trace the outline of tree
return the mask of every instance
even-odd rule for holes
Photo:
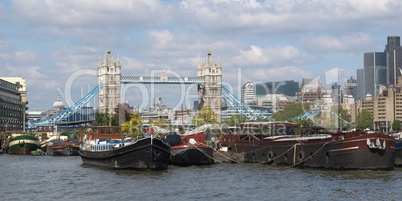
[[[273,114],[273,118],[278,121],[290,121],[294,118],[303,114],[310,110],[310,105],[311,107],[312,103],[300,102],[302,103],[298,103],[290,104],[286,105],[283,111],[281,112],[277,112]]]
[[[133,136],[133,137],[136,136],[139,138],[143,136],[142,133],[142,121],[141,116],[137,113],[130,115],[130,120],[125,122],[122,126],[122,130],[123,132],[127,132]]]
[[[401,121],[396,119],[395,119],[392,125],[392,130],[396,132],[399,132],[401,129]]]
[[[374,121],[373,115],[370,111],[363,109],[359,114],[358,112],[356,123],[357,123],[356,128],[361,129],[367,129],[365,128],[373,129],[373,119]]]
[[[233,115],[230,119],[223,122],[225,124],[229,126],[235,126],[240,123],[242,123],[248,120],[247,119],[247,118],[239,114],[234,114],[236,115]]]
[[[104,113],[97,111],[96,113],[96,117],[94,125],[97,126],[109,126],[111,125],[111,121],[112,117],[111,116],[107,111]]]
[[[162,128],[166,128],[169,126],[167,126],[164,118],[158,118],[160,119],[156,119],[152,120],[151,124],[150,122],[151,126],[157,126]]]
[[[307,118],[303,119],[296,119],[295,122],[296,123],[302,126],[303,127],[307,127],[314,126],[315,124],[311,119]]]
[[[340,104],[333,106],[331,110],[334,114],[335,116],[333,119],[335,123],[335,121],[336,117],[338,120],[338,124],[337,126],[342,129],[348,129],[351,127],[350,120],[351,122],[351,117],[348,112],[347,110],[343,109],[342,105]]]
[[[206,124],[217,124],[217,115],[211,108],[207,107],[202,107],[199,113],[192,121],[192,123],[197,127]]]

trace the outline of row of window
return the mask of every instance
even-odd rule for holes
[[[17,104],[21,104],[21,101],[19,96],[16,96],[15,98],[3,95],[0,95],[0,100],[1,102],[10,103]]]
[[[18,86],[14,84],[7,82],[3,80],[0,80],[0,86],[3,87],[13,90],[18,90]]]
[[[8,112],[0,111],[0,117],[22,117],[23,115],[22,113],[10,112],[12,113]]]

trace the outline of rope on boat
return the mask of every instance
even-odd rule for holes
[[[301,144],[299,143],[295,143],[295,144],[291,146],[288,150],[281,154],[276,157],[275,157],[272,159],[270,159],[267,161],[262,162],[262,164],[269,163],[282,156],[291,150],[295,148],[295,146]]]
[[[217,162],[217,160],[216,160],[212,157],[207,154],[196,146],[194,146],[191,144],[192,145],[189,145],[194,147],[205,155],[209,158],[213,160],[215,161],[213,162]],[[202,145],[210,147],[210,146],[203,144]],[[215,150],[212,146],[211,148],[214,150]],[[222,163],[219,161],[218,161],[218,162]]]
[[[236,163],[242,163],[225,155],[221,153],[213,147],[205,144],[200,143],[203,144],[201,145],[207,146],[211,148],[217,153],[229,160]],[[195,145],[194,147],[203,153],[209,158],[213,160],[214,160],[215,163],[223,163],[223,162],[216,159],[210,156],[197,147]]]
[[[217,153],[224,157],[225,158],[233,162],[237,163],[241,163],[241,162],[227,156],[223,154],[217,150],[215,150],[216,152]],[[223,163],[221,160],[220,163]]]
[[[287,168],[295,167],[296,166],[306,161],[311,158],[315,155],[323,148],[329,143],[332,141],[329,141],[327,142],[320,147],[320,149],[319,149],[314,153],[308,157],[303,160],[299,161],[301,162],[296,163],[293,165],[286,167]]]

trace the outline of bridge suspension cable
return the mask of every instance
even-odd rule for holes
[[[78,101],[73,105],[59,112],[54,115],[38,121],[29,123],[28,127],[30,128],[34,128],[38,126],[51,125],[61,121],[71,116],[81,109],[84,106],[96,95],[103,86],[103,84],[97,86],[93,89],[84,97]]]
[[[224,100],[226,102],[237,111],[237,112],[251,120],[254,120],[260,118],[270,118],[264,115],[263,115],[252,109],[245,103],[240,100],[233,94],[223,85],[222,86],[222,97]]]
[[[347,124],[350,124],[352,122],[349,122],[346,120],[342,118],[336,114],[332,111],[330,111],[330,114],[334,115],[335,117]]]
[[[298,119],[304,119],[311,118],[320,114],[321,112],[321,110],[318,110],[314,112],[315,111],[310,110],[305,113],[292,118],[289,120],[292,121]]]

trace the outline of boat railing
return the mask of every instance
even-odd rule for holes
[[[91,151],[94,152],[98,152],[109,151],[114,149],[114,146],[113,145],[103,144],[81,144],[80,147],[81,150]]]

